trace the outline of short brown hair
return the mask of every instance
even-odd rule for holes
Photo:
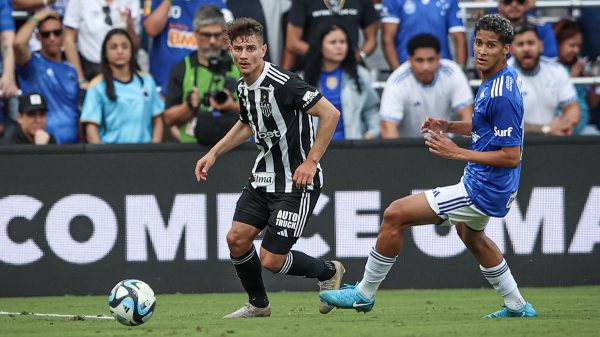
[[[264,43],[263,32],[263,26],[259,22],[254,19],[245,17],[241,17],[232,21],[227,24],[227,32],[228,38],[231,43],[239,37],[244,37],[254,35],[262,43]]]

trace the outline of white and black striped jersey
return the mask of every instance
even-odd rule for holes
[[[255,142],[260,152],[257,157],[252,172],[251,183],[254,188],[268,192],[290,192],[299,190],[294,186],[292,179],[295,169],[304,162],[313,145],[315,137],[315,131],[313,127],[313,117],[306,113],[322,96],[317,89],[307,84],[297,75],[265,61],[264,69],[255,83],[248,85],[241,79],[238,83],[238,94],[240,105],[240,121],[249,124],[254,132]],[[306,188],[310,190],[321,189],[323,182],[322,168],[319,164],[312,184]]]

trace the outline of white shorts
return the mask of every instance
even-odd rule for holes
[[[430,206],[444,221],[438,225],[447,226],[452,226],[458,223],[464,223],[473,230],[480,231],[484,229],[489,221],[490,217],[479,210],[474,206],[472,201],[467,192],[462,180],[458,184],[449,186],[441,187],[425,191],[426,197]]]

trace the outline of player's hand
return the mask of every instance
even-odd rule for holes
[[[215,156],[209,152],[199,160],[197,162],[195,169],[195,175],[197,179],[197,181],[203,181],[207,180],[208,174],[208,170],[212,167],[216,160]]]
[[[451,139],[446,136],[443,132],[439,131],[440,132],[429,132],[427,137],[425,137],[425,144],[429,147],[429,151],[443,158],[452,159],[458,159],[458,155],[461,149]]]
[[[314,176],[316,173],[317,167],[317,163],[308,159],[307,158],[295,171],[293,177],[293,181],[296,187],[302,189],[306,188],[308,185],[312,184]]]
[[[423,134],[429,131],[433,131],[434,133],[443,132],[447,132],[449,126],[449,122],[445,120],[435,118],[431,117],[427,117],[423,123],[422,124],[420,130],[422,134]]]

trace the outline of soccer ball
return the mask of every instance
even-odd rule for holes
[[[151,318],[155,308],[156,299],[153,291],[148,284],[142,281],[134,279],[127,279],[118,283],[111,291],[108,299],[110,311],[117,321],[125,325],[132,326],[140,325],[146,322]]]

